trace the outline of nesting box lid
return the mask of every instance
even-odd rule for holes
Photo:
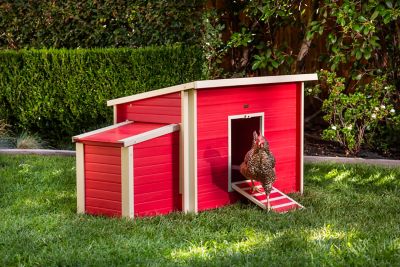
[[[99,143],[106,143],[113,144],[118,146],[125,147],[129,146],[179,130],[179,125],[177,124],[148,123],[144,122],[139,122],[127,121],[106,127],[79,135],[73,137],[73,142],[90,143],[94,142]]]

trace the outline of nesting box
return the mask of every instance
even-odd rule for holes
[[[73,137],[77,147],[77,190],[78,212],[130,217],[169,213],[176,210],[187,212],[196,212],[223,206],[236,201],[247,192],[242,185],[246,184],[238,169],[246,153],[251,148],[252,132],[256,130],[264,134],[276,159],[276,171],[277,179],[274,186],[279,194],[276,201],[280,200],[279,208],[292,206],[287,203],[281,203],[285,193],[303,192],[303,82],[317,80],[317,74],[292,75],[198,81],[111,100],[106,103],[114,108],[114,125]],[[257,196],[250,196],[252,201],[257,200]]]

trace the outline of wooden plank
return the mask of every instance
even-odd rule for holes
[[[128,218],[133,218],[134,214],[134,183],[133,178],[134,180],[133,163],[134,165],[133,158],[133,147],[131,146],[129,147],[125,147],[121,148],[121,192],[122,216]]]
[[[140,143],[145,141],[165,135],[176,131],[179,131],[181,125],[177,124],[170,124],[154,129],[129,137],[122,139],[119,140],[125,147]]]
[[[81,143],[76,143],[76,174],[77,196],[77,213],[85,213],[85,171],[84,166],[85,168],[84,157],[84,145]]]
[[[182,189],[183,197],[183,211],[187,213],[190,212],[197,213],[198,209],[197,186],[197,95],[195,90],[191,90],[183,92],[182,97],[183,97],[182,120],[182,130],[183,134],[181,143],[183,147],[182,153],[183,173],[183,185]]]

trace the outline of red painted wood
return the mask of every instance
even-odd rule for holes
[[[197,135],[198,141],[197,145],[198,169],[198,204],[199,210],[222,206],[231,202],[235,193],[228,193],[228,169],[227,165],[228,143],[228,116],[235,115],[265,112],[265,135],[270,144],[271,150],[275,156],[277,161],[276,167],[277,175],[276,187],[284,192],[293,192],[299,190],[298,182],[299,178],[299,139],[299,111],[301,111],[299,95],[300,87],[295,83],[288,83],[284,84],[248,86],[197,90]],[[220,192],[212,198],[207,197],[208,192]]]
[[[114,147],[105,147],[85,145],[84,147],[85,157],[84,165],[85,179],[85,207],[86,213],[97,215],[117,216],[121,216],[121,181],[120,148]]]
[[[95,181],[99,181],[111,183],[120,183],[120,174],[116,174],[109,172],[106,173],[93,171],[85,170],[85,177],[86,181],[90,180]]]
[[[117,121],[120,122],[127,120],[130,120],[143,122],[166,123],[181,123],[181,92],[154,97],[117,105]]]
[[[86,181],[85,185],[87,189],[106,190],[107,190],[110,192],[116,192],[121,193],[121,186],[119,183],[111,182],[107,182],[96,180],[90,180],[86,179]]]
[[[300,191],[301,183],[301,158],[303,157],[301,149],[301,136],[302,124],[301,126],[302,118],[301,120],[302,110],[305,108],[301,106],[302,102],[302,85],[301,83],[297,83],[296,97],[298,105],[297,106],[296,114],[297,122],[297,127],[298,129],[296,137],[297,137],[296,144],[296,165],[296,172],[298,179],[296,179],[296,190],[294,191]]]
[[[86,156],[86,154],[92,154],[96,155],[99,154],[109,156],[115,156],[120,157],[121,151],[120,153],[120,148],[110,149],[104,149],[104,147],[103,146],[95,145],[85,145],[84,151]]]
[[[181,198],[179,192],[179,132],[175,132],[170,134],[152,139],[134,146],[134,212],[135,216],[147,216],[159,214],[164,214],[181,209]],[[156,147],[154,144],[158,144]]]
[[[90,141],[93,142],[98,142],[115,143],[122,139],[134,136],[149,131],[165,126],[167,124],[151,123],[136,122],[129,124],[125,125],[99,133],[92,135],[79,139],[80,142]]]

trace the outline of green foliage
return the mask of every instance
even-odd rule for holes
[[[111,123],[112,110],[106,106],[106,101],[113,98],[125,96],[200,79],[203,77],[203,57],[199,48],[174,46],[176,47],[153,47],[138,49],[93,49],[63,50],[36,50],[0,51],[0,112],[7,122],[16,127],[15,132],[26,131],[40,134],[44,139],[52,139],[56,142],[108,122]]]
[[[293,53],[293,48],[288,46],[287,42],[281,42],[277,35],[279,31],[285,30],[285,28],[293,26],[301,26],[302,22],[300,18],[304,8],[295,1],[289,1],[257,0],[255,1],[234,1],[230,4],[234,14],[240,18],[239,29],[231,35],[230,39],[227,43],[226,48],[234,51],[234,56],[232,59],[234,62],[234,72],[241,72],[263,74],[275,74],[280,73],[287,74],[291,72],[292,65],[296,59]],[[243,54],[238,53],[240,49]]]
[[[224,48],[224,43],[222,40],[221,33],[225,27],[221,22],[220,19],[215,10],[208,10],[206,13],[205,11],[202,18],[203,22],[203,27],[201,45],[207,65],[207,69],[209,73],[210,78],[214,78],[222,76],[223,70],[220,66],[222,62],[223,57],[227,51]]]
[[[18,49],[25,48],[83,48],[106,47],[140,47],[152,45],[164,45],[180,43],[190,44],[198,44],[201,35],[202,15],[204,0],[167,1],[163,0],[107,0],[101,1],[93,0],[77,1],[73,0],[59,1],[48,0],[38,1],[7,0],[0,3],[0,48]]]
[[[325,33],[327,37],[326,44],[329,54],[329,59],[328,63],[332,71],[336,71],[345,65],[350,65],[351,67],[348,73],[351,79],[358,80],[362,79],[366,75],[379,75],[383,73],[387,75],[390,80],[398,79],[397,75],[400,49],[398,45],[400,9],[400,3],[395,1],[383,1],[379,0],[363,1],[345,1],[341,2],[325,0],[323,5],[319,11],[319,15],[316,21],[311,22],[319,25],[318,30],[320,34]],[[309,32],[313,32],[312,28]]]
[[[366,133],[372,134],[379,122],[384,120],[396,114],[391,97],[395,90],[394,86],[390,85],[386,82],[386,77],[377,77],[369,83],[364,86],[357,87],[353,93],[347,94],[344,93],[345,87],[344,83],[345,79],[341,77],[337,77],[335,73],[323,70],[319,72],[319,77],[321,84],[316,86],[314,92],[319,92],[321,87],[325,87],[328,91],[329,95],[327,99],[323,102],[322,111],[326,113],[323,119],[330,124],[329,128],[323,131],[323,138],[339,142],[346,150],[346,153],[354,154],[358,153],[362,145],[365,141]]]
[[[398,204],[400,200],[400,169],[379,168],[366,166],[314,164],[305,166],[305,194],[292,196],[304,205],[306,209],[284,214],[266,213],[253,204],[238,204],[219,209],[202,212],[197,215],[179,213],[131,220],[83,215],[76,215],[75,170],[75,157],[16,156],[0,155],[0,265],[5,266],[213,266],[291,266],[296,265],[319,266],[396,266],[400,261]]]

